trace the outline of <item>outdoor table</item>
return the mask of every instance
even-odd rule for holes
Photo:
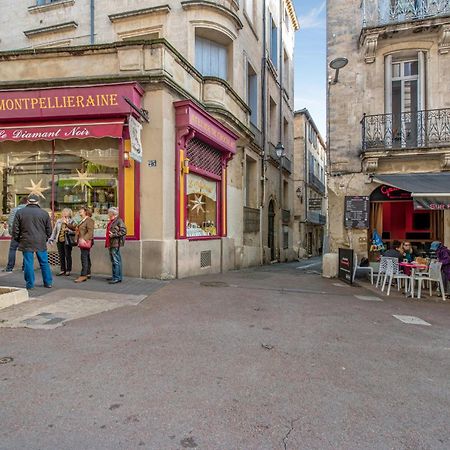
[[[411,270],[411,274],[410,276],[411,280],[410,287],[410,295],[413,299],[414,297],[415,274],[416,270],[422,271],[420,270],[425,270],[429,267],[427,265],[411,263],[404,262],[400,262],[402,263],[399,263],[399,266],[403,268],[407,268]]]

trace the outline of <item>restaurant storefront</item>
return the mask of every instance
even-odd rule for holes
[[[395,241],[407,241],[411,243],[418,254],[428,254],[431,242],[438,240],[444,242],[446,229],[444,211],[450,209],[450,173],[439,173],[431,174],[413,174],[381,175],[374,177],[374,181],[381,184],[370,194],[370,225],[371,231],[376,230],[387,248]]]
[[[117,206],[127,225],[129,239],[139,240],[139,164],[130,158],[130,142],[128,122],[140,107],[143,90],[137,83],[118,84],[77,87],[67,87],[31,90],[0,91],[0,239],[9,240],[7,222],[10,211],[20,203],[21,198],[33,193],[39,196],[41,207],[48,211],[53,220],[59,219],[62,209],[69,208],[76,213],[81,206],[90,206],[96,226],[95,238],[104,238],[108,219],[107,211],[110,206]]]

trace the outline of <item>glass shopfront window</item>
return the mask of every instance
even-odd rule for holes
[[[188,210],[187,233],[187,237],[196,237],[217,236],[217,201],[218,195],[217,182],[190,172],[187,176],[187,206]]]
[[[63,208],[71,208],[76,216],[80,206],[87,206],[93,209],[93,218],[96,224],[95,237],[105,237],[108,219],[107,212],[109,207],[118,205],[119,139],[103,138],[102,139],[56,140],[54,152],[51,141],[23,142],[5,142],[0,144],[0,238],[9,236],[7,224],[10,211],[20,203],[21,198],[32,193],[39,195],[41,207],[51,214],[53,209],[55,219],[59,218]]]

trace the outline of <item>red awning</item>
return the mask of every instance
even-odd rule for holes
[[[73,139],[96,138],[110,137],[115,138],[121,138],[123,133],[124,119],[105,119],[103,120],[63,121],[53,122],[40,122],[0,125],[0,143],[3,141],[36,141],[45,140],[49,141],[57,139],[64,140]]]

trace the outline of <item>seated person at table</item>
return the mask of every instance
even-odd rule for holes
[[[383,255],[385,257],[390,257],[397,258],[399,262],[399,263],[403,261],[403,256],[404,258],[402,244],[398,241],[394,241],[390,249],[386,251]]]
[[[415,260],[416,256],[414,253],[413,247],[412,246],[410,242],[406,241],[402,243],[402,245],[403,259],[408,261],[406,262],[410,263],[413,262]]]

